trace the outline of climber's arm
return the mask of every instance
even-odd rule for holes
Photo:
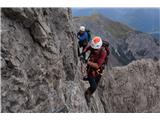
[[[107,53],[105,50],[103,52],[102,50],[101,56],[98,61],[97,63],[89,61],[87,63],[88,65],[96,69],[99,69],[100,65],[101,67],[102,65],[105,61]]]

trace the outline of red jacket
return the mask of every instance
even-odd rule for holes
[[[90,50],[91,52],[91,54],[89,60],[87,64],[87,71],[88,75],[92,77],[96,77],[98,75],[97,71],[106,61],[107,57],[109,54],[109,49],[106,50],[104,47],[99,48],[101,49],[96,50],[96,52],[94,52],[90,46],[86,48],[85,48],[83,52],[86,52]]]

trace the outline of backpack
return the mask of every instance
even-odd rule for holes
[[[102,46],[100,53],[100,56],[103,49],[104,50],[105,49],[107,53],[106,59],[105,60],[104,65],[107,65],[108,61],[108,57],[110,53],[109,48],[109,44],[108,40],[102,40],[103,43]]]
[[[91,31],[88,29],[84,30],[87,32],[88,36],[88,42],[91,41],[92,37],[91,39]]]
[[[101,45],[106,49],[110,48],[109,47],[109,43],[107,39],[101,41],[104,43]]]

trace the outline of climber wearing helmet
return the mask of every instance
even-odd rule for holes
[[[105,61],[107,57],[108,54],[109,56],[109,49],[107,50],[102,46],[103,42],[102,44],[102,39],[98,36],[97,36],[93,38],[91,42],[90,46],[89,46],[86,48],[84,50],[82,54],[83,54],[89,50],[91,51],[90,56],[87,62],[87,76],[85,76],[83,80],[88,81],[89,81],[90,87],[86,90],[85,95],[87,102],[90,102],[90,98],[91,96],[95,91],[101,78],[104,67]]]
[[[79,46],[78,53],[80,56],[80,54],[88,44],[89,39],[88,34],[85,30],[85,27],[84,26],[80,26],[79,32],[77,33],[77,37],[79,40]],[[80,48],[82,48],[82,50],[80,53]],[[85,58],[85,54],[83,54],[84,59]]]

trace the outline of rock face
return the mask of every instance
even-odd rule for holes
[[[146,60],[138,60],[133,62],[126,66],[122,67],[116,67],[104,75],[104,79],[102,83],[98,92],[99,94],[100,92],[99,98],[101,98],[102,103],[105,104],[105,112],[160,112],[160,61],[156,62],[150,59]]]
[[[79,75],[77,71],[77,67],[78,61],[76,44],[75,36],[73,32],[74,30],[72,24],[70,9],[55,9],[35,9],[15,8],[13,9],[2,9],[2,13],[1,17],[2,19],[2,42],[1,40],[2,46],[1,51],[2,59],[1,57],[2,65],[2,112],[80,112],[84,112],[88,111],[84,98],[82,97],[84,91],[81,86],[79,82]]]
[[[109,68],[109,71],[105,71],[103,78],[100,83],[98,88],[91,99],[91,104],[88,106],[84,97],[84,93],[88,86],[87,82],[82,81],[82,75],[80,71],[80,63],[77,54],[77,42],[70,9],[66,8],[50,8],[44,9],[34,8],[17,8],[11,9],[3,8],[1,12],[1,27],[2,29],[1,36],[1,94],[2,112],[76,112],[160,112],[160,61],[146,60],[136,61],[124,67]]]

